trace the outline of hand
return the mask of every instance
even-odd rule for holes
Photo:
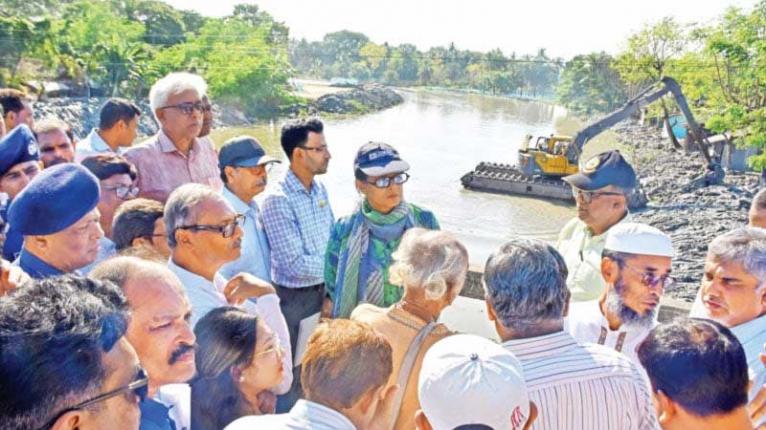
[[[395,408],[395,401],[400,387],[397,385],[391,385],[381,392],[378,406],[371,423],[367,428],[361,430],[389,430],[393,428],[399,411],[394,410]]]
[[[256,397],[258,402],[258,409],[262,415],[271,414],[275,412],[277,398],[275,394],[269,390],[265,390],[258,393]]]
[[[753,424],[757,424],[766,417],[766,386],[758,387],[758,391],[753,400],[748,403],[747,410]],[[761,353],[760,358],[762,362],[766,367],[766,354]],[[756,430],[766,430],[766,422],[756,428]]]
[[[24,283],[29,280],[29,276],[19,268],[11,265],[6,260],[0,260],[0,297],[4,296]]]
[[[238,305],[251,298],[255,298],[270,294],[277,293],[273,286],[269,283],[248,273],[239,273],[230,279],[224,288],[224,294],[228,302],[234,305]]]

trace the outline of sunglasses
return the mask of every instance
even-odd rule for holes
[[[217,232],[221,234],[223,238],[228,238],[233,236],[238,226],[243,223],[245,215],[239,213],[232,221],[224,225],[208,225],[202,224],[185,226],[177,227],[176,229],[199,231],[204,231]]]
[[[580,190],[572,187],[572,194],[576,201],[580,196],[585,203],[591,203],[592,200],[600,196],[624,196],[624,193],[614,192],[604,192],[588,191]]]
[[[402,173],[392,176],[380,177],[373,181],[367,181],[368,183],[373,185],[378,188],[385,188],[389,187],[392,183],[398,185],[405,184],[411,176],[407,173]]]
[[[131,391],[142,403],[148,395],[148,379],[144,369],[140,368],[136,374],[134,381],[126,385],[99,395],[70,407],[63,410],[58,413],[43,426],[38,430],[46,430],[53,426],[57,420],[67,413],[74,411],[83,409],[109,399]]]
[[[649,272],[644,272],[634,268],[624,262],[620,267],[629,269],[641,277],[642,284],[650,288],[654,289],[661,284],[663,288],[667,288],[671,287],[676,283],[676,279],[669,275],[658,276],[653,273]]]
[[[105,187],[101,187],[102,190],[110,191],[114,191],[117,197],[123,200],[132,199],[137,197],[139,193],[139,188],[135,186],[131,186],[119,185],[121,186]]]
[[[178,104],[174,105],[170,105],[164,106],[160,108],[161,110],[173,108],[180,110],[184,115],[191,116],[195,110],[201,113],[208,111],[212,108],[205,104],[201,102],[185,102]]]

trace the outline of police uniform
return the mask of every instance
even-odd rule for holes
[[[568,270],[567,285],[572,295],[572,301],[584,301],[597,299],[605,290],[606,285],[601,275],[600,264],[606,236],[606,232],[596,236],[585,223],[578,218],[573,218],[562,230],[559,235],[556,247],[565,260]],[[617,186],[624,190],[632,190],[636,184],[636,173],[616,149],[599,154],[587,161],[579,173],[562,178],[574,188],[585,191],[594,191],[610,185]],[[619,223],[631,220],[628,213]]]
[[[30,161],[39,161],[39,152],[37,143],[32,132],[27,125],[23,124],[15,128],[0,140],[0,178],[4,175],[11,169],[18,164]],[[6,260],[13,261],[21,249],[23,241],[23,237],[18,230],[8,223],[8,210],[12,201],[8,198],[0,207],[0,218],[6,226],[6,235],[2,251],[2,255]]]

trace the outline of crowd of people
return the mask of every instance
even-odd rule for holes
[[[332,161],[323,123],[317,118],[291,120],[282,127],[280,140],[289,168],[266,189],[274,159],[253,136],[237,136],[216,147],[209,137],[214,116],[204,79],[190,73],[171,73],[153,84],[148,98],[160,131],[135,146],[140,109],[128,100],[112,98],[101,107],[99,126],[78,142],[67,124],[51,117],[36,122],[32,104],[22,91],[0,89],[0,180],[3,260],[0,269],[0,429],[235,430],[257,429],[378,430],[666,429],[745,430],[766,428],[766,190],[753,199],[749,225],[718,236],[709,245],[697,299],[689,317],[660,324],[658,314],[664,292],[672,286],[673,241],[664,231],[632,221],[626,202],[637,181],[633,168],[618,151],[607,151],[585,162],[580,172],[564,178],[572,187],[578,214],[563,228],[555,245],[523,237],[509,240],[489,257],[483,271],[486,312],[501,342],[456,332],[438,319],[460,294],[468,275],[469,252],[454,235],[441,230],[435,214],[405,199],[403,191],[411,165],[388,143],[371,142],[360,145],[353,164],[353,180],[361,198],[352,213],[337,218],[320,178]]]

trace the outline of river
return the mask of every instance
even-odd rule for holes
[[[460,183],[459,178],[481,161],[514,163],[519,144],[525,134],[541,135],[553,133],[556,119],[567,114],[563,109],[550,104],[471,94],[420,91],[401,91],[406,102],[390,109],[358,117],[325,121],[325,134],[332,157],[327,173],[319,178],[327,187],[336,218],[352,211],[359,199],[354,186],[353,159],[359,146],[371,140],[387,142],[399,150],[402,156],[411,166],[409,182],[405,184],[405,199],[435,212],[443,229],[454,233],[467,245],[473,267],[481,267],[489,254],[507,239],[517,235],[553,241],[563,224],[575,214],[572,207],[561,203],[520,197],[489,194],[465,190]],[[217,143],[238,134],[249,134],[258,138],[269,154],[284,160],[270,174],[271,182],[283,173],[288,163],[279,143],[279,124],[270,124],[247,129],[235,128],[214,131],[213,138]]]

